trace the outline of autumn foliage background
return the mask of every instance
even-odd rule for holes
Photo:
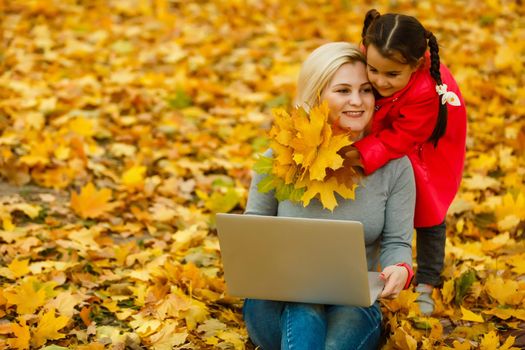
[[[0,229],[0,348],[19,349],[206,349],[251,348],[240,314],[241,301],[226,295],[213,214],[217,212],[243,212],[255,154],[265,149],[272,108],[291,104],[300,63],[312,49],[327,41],[358,42],[364,13],[370,8],[416,15],[437,36],[442,60],[450,67],[461,87],[468,107],[469,125],[467,160],[462,187],[447,216],[448,238],[444,287],[435,293],[437,312],[432,318],[420,317],[413,301],[417,294],[405,291],[398,300],[384,303],[386,349],[504,349],[524,347],[525,275],[525,86],[525,6],[521,0],[453,1],[258,1],[96,0],[86,1],[0,0]]]

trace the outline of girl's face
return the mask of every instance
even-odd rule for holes
[[[363,132],[371,119],[374,111],[375,100],[371,85],[367,78],[365,65],[361,62],[354,63],[347,63],[338,68],[334,75],[321,94],[321,100],[327,102],[330,110],[329,121],[333,124],[337,124],[343,128],[349,129],[355,132]]]
[[[404,88],[408,83],[413,72],[417,70],[419,65],[413,66],[409,64],[404,64],[392,59],[386,58],[380,54],[380,53],[374,45],[369,45],[366,52],[368,77],[370,81],[379,94],[384,97],[390,96]],[[399,53],[395,53],[394,58],[399,58],[402,62],[402,58]]]

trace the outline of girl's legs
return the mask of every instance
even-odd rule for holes
[[[377,349],[380,343],[381,327],[381,310],[378,301],[370,307],[332,306],[325,306],[328,325],[325,346],[325,350],[353,349],[358,350],[373,349]]]
[[[326,328],[326,323],[323,305],[295,303],[250,299],[246,299],[243,308],[243,315],[249,335],[253,342],[264,350],[283,349],[298,349],[313,350],[315,349],[324,350],[324,343]]]
[[[417,271],[415,280],[417,285],[416,290],[420,295],[416,301],[419,304],[421,312],[425,314],[432,314],[434,307],[434,303],[431,295],[433,287],[441,285],[441,275],[444,265],[445,246],[446,236],[446,225],[444,221],[443,223],[431,227],[417,228],[416,242],[417,254]]]
[[[443,269],[444,263],[446,232],[446,224],[444,222],[440,224],[432,227],[416,228],[417,232],[416,238],[417,258],[417,265],[416,284],[427,284],[437,286],[441,284],[441,273]]]

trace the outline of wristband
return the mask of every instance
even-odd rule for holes
[[[407,281],[406,282],[403,289],[405,290],[409,288],[412,281],[414,277],[414,273],[412,268],[409,264],[402,262],[404,263],[399,263],[395,265],[405,267],[408,273]]]

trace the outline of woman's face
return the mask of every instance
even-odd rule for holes
[[[361,62],[347,63],[338,68],[338,69],[321,94],[321,100],[327,102],[330,110],[329,121],[343,128],[348,129],[354,132],[363,132],[370,121],[374,111],[375,99],[373,94],[372,87],[367,77],[365,65]]]

